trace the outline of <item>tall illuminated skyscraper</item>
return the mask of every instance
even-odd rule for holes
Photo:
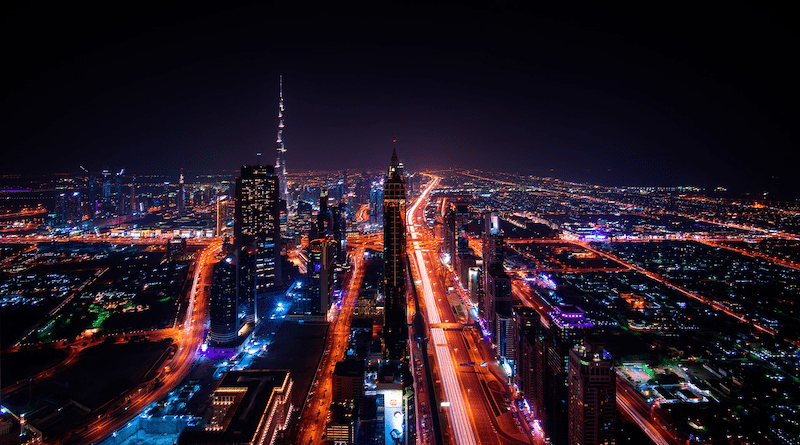
[[[541,354],[541,362],[534,364],[537,368],[545,372],[537,372],[535,385],[542,391],[535,393],[534,402],[539,408],[539,416],[544,431],[554,444],[566,444],[568,439],[568,410],[569,362],[570,350],[584,337],[586,329],[594,325],[586,318],[584,312],[581,308],[568,304],[557,305],[541,319],[541,328],[538,334],[535,347]]]
[[[485,221],[483,249],[483,263],[484,273],[483,300],[481,309],[489,325],[492,335],[492,340],[498,345],[498,354],[506,359],[510,359],[513,355],[513,340],[509,345],[509,339],[511,323],[511,284],[510,279],[504,269],[504,235],[500,228],[499,215],[495,210],[484,215]]]
[[[317,315],[326,314],[331,304],[334,286],[334,269],[333,264],[334,250],[333,241],[327,237],[310,241],[310,245],[308,271],[310,299],[307,312]]]
[[[209,313],[210,323],[209,338],[214,345],[223,345],[233,342],[237,337],[239,329],[239,322],[237,310],[237,271],[238,263],[234,257],[230,256],[214,264]]]
[[[601,342],[593,342],[585,339],[569,351],[568,417],[568,445],[614,445],[616,441],[616,376],[611,358]]]
[[[183,170],[182,168],[179,178],[178,201],[178,209],[179,213],[183,213],[185,210],[185,188]]]
[[[405,354],[405,349],[407,333],[406,318],[406,197],[405,182],[402,165],[399,161],[394,147],[386,181],[384,185],[383,202],[384,244],[384,287],[385,291],[384,314],[384,357],[391,359],[401,359]]]
[[[247,319],[256,318],[255,294],[271,291],[282,284],[280,250],[281,252],[279,189],[279,180],[272,165],[254,165],[241,167],[240,176],[236,178],[236,196],[234,230],[235,248],[241,253],[245,251],[253,251],[254,293],[240,293],[240,302],[248,307]],[[240,262],[245,263],[244,258],[240,256]]]
[[[277,136],[277,158],[275,168],[279,181],[279,196],[281,200],[285,201],[288,209],[290,204],[288,200],[288,189],[285,154],[286,150],[283,139],[284,119],[284,107],[282,83],[282,76],[280,76],[280,85],[279,89],[280,93],[279,100],[279,120]]]

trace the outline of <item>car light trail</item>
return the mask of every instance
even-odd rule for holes
[[[446,400],[449,404],[449,417],[457,445],[478,445],[470,423],[459,381],[456,375],[450,348],[448,344],[442,328],[431,327],[430,331],[442,383],[443,383]],[[414,255],[422,284],[422,292],[429,324],[436,324],[441,323],[429,277],[418,241],[413,243]],[[412,240],[417,240],[419,236],[411,218],[421,203],[426,200],[429,193],[437,184],[439,179],[435,178],[427,187],[407,213],[407,224]]]
[[[637,413],[633,407],[628,402],[625,398],[618,394],[616,398],[618,408],[634,421],[641,430],[657,445],[670,445],[670,443],[661,436],[654,426]]]

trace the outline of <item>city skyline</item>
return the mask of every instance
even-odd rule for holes
[[[796,205],[714,197],[714,192],[683,188],[617,188],[477,170],[410,173],[403,169],[401,144],[384,172],[300,174],[287,190],[295,204],[279,214],[278,181],[273,166],[243,166],[232,198],[230,179],[208,176],[204,182],[130,184],[122,172],[97,178],[55,176],[58,190],[3,192],[0,234],[0,289],[3,307],[3,430],[17,443],[96,443],[119,445],[158,438],[173,443],[210,443],[221,437],[274,437],[277,443],[329,444],[333,441],[419,444],[528,443],[684,444],[688,439],[712,444],[736,436],[743,443],[792,443],[796,436],[798,319],[800,213]],[[282,244],[270,270],[270,233]],[[259,274],[275,277],[275,285],[258,292]],[[102,208],[91,211],[93,197],[105,196]],[[252,408],[267,422],[253,423]]]
[[[0,15],[9,73],[0,128],[6,144],[0,158],[0,444],[131,445],[135,443],[317,445],[585,445],[800,444],[800,183],[796,179],[797,70],[790,55],[799,44],[789,10],[734,1],[723,5],[493,4],[206,5],[169,3],[157,7],[15,4]]]
[[[137,171],[156,162],[166,170],[232,169],[255,160],[260,151],[272,165],[279,75],[284,75],[286,105],[291,111],[286,123],[287,162],[290,171],[330,168],[381,169],[385,141],[398,138],[406,148],[405,164],[411,171],[449,166],[510,170],[606,185],[672,185],[723,186],[736,191],[769,192],[773,198],[797,198],[797,185],[791,180],[794,142],[791,80],[795,72],[785,55],[795,40],[780,10],[758,10],[734,3],[723,9],[698,6],[687,12],[677,7],[654,14],[641,10],[590,6],[574,11],[539,9],[534,16],[521,15],[512,4],[501,4],[493,11],[430,6],[423,15],[410,11],[299,11],[253,7],[217,11],[167,7],[155,15],[133,9],[129,17],[87,22],[82,10],[22,6],[3,15],[7,37],[29,37],[11,49],[15,80],[5,97],[9,112],[2,126],[9,148],[1,173],[75,171],[82,165],[94,170],[120,164]]]

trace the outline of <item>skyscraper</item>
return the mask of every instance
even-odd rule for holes
[[[329,193],[327,189],[322,189],[320,194],[319,205],[319,210],[317,220],[317,237],[320,238],[324,237],[330,234],[331,226],[331,216],[328,210]]]
[[[281,249],[280,227],[279,180],[275,173],[274,167],[267,165],[256,165],[241,167],[240,176],[236,178],[236,194],[234,232],[234,245],[238,252],[252,249],[254,265],[254,293],[246,296],[240,294],[241,303],[248,306],[248,319],[255,319],[255,294],[269,292],[282,284],[281,263],[280,253]]]
[[[539,407],[539,418],[541,419],[544,431],[554,444],[567,444],[568,430],[568,363],[570,351],[575,344],[583,338],[585,329],[594,326],[585,316],[584,311],[578,307],[567,304],[557,305],[540,320],[542,324],[535,347],[541,354],[542,363],[535,363],[535,367],[544,371],[536,374],[535,404]]]
[[[543,370],[542,350],[537,348],[537,341],[540,337],[542,328],[540,321],[541,317],[534,309],[524,306],[514,307],[514,315],[515,331],[517,335],[517,345],[516,350],[517,354],[516,367],[514,374],[514,379],[524,399],[531,401],[544,400],[541,396],[542,389],[536,387],[537,377]],[[533,402],[532,406],[534,417],[539,418],[539,405]]]
[[[498,354],[508,360],[513,358],[513,345],[507,343],[511,335],[511,284],[510,279],[504,269],[504,238],[499,223],[499,217],[497,212],[490,212],[485,214],[485,223],[483,247],[484,286],[483,300],[481,309],[492,333],[492,341],[498,345]]]
[[[616,382],[612,361],[601,342],[593,342],[585,339],[569,351],[568,445],[615,445]]]
[[[400,359],[405,355],[406,333],[406,252],[406,191],[402,165],[399,161],[394,146],[383,194],[384,248],[384,288],[385,294],[384,309],[384,357],[391,359]]]
[[[230,255],[214,265],[210,299],[209,317],[210,321],[209,338],[213,344],[223,345],[234,341],[238,335],[239,327],[237,308],[237,272],[238,262]]]
[[[330,306],[334,287],[334,269],[333,264],[334,250],[333,241],[327,237],[310,241],[310,259],[307,272],[309,280],[310,304],[308,310],[311,314],[326,314]]]
[[[183,170],[182,168],[179,178],[178,201],[178,212],[183,213],[185,209],[185,188]]]
[[[289,207],[288,194],[288,189],[285,154],[286,150],[283,139],[284,119],[284,108],[282,82],[282,75],[280,76],[279,99],[279,120],[277,136],[277,158],[275,167],[279,181],[279,198],[285,202],[288,210]]]

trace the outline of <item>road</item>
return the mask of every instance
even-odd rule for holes
[[[452,305],[458,303],[458,295],[451,302],[446,285],[448,276],[436,253],[437,241],[425,225],[424,210],[431,192],[438,184],[439,178],[435,176],[416,202],[408,210],[409,252],[417,274],[416,281],[423,308],[422,312],[429,326],[431,344],[434,355],[434,370],[441,383],[443,394],[442,400],[450,405],[443,408],[446,412],[449,425],[447,441],[459,445],[486,444],[513,444],[530,443],[530,440],[518,424],[503,399],[508,390],[504,382],[499,381],[489,366],[479,366],[483,362],[493,362],[494,353],[480,339],[470,320],[456,318]]]
[[[800,270],[800,263],[779,258],[759,252],[735,247],[725,242],[731,240],[727,239],[722,242],[715,240],[697,240],[700,242],[708,246],[718,248],[723,248],[740,254],[752,258],[765,260],[789,268],[796,270]]]
[[[340,308],[332,313],[333,317],[326,344],[326,350],[327,354],[323,356],[312,385],[313,394],[309,396],[301,413],[299,422],[300,428],[296,443],[301,444],[321,445],[325,443],[324,438],[329,410],[332,399],[332,376],[336,363],[343,360],[348,343],[353,310],[357,302],[364,271],[363,262],[365,247],[361,245],[355,249],[352,256],[353,262],[349,280]]]
[[[673,211],[666,211],[660,208],[643,207],[624,202],[577,193],[575,191],[565,192],[562,190],[534,187],[538,190],[566,196],[572,198],[579,198],[604,204],[612,204],[624,209],[634,210],[646,216],[661,214],[675,216],[718,226],[740,230],[766,234],[772,237],[786,239],[794,239],[798,235],[794,233],[775,231],[762,227],[737,223],[721,219],[713,219],[707,218],[701,215],[696,215]],[[516,188],[522,186],[518,183],[504,181],[464,172],[460,172],[462,175],[486,181],[515,187]]]
[[[0,237],[0,244],[21,244],[45,242],[65,242],[69,241],[92,242],[106,242],[112,244],[122,245],[126,244],[133,245],[164,245],[173,238],[172,234],[158,237],[152,237],[140,238],[116,236],[115,237],[90,235],[82,235],[80,236],[63,237],[41,236],[12,236]],[[187,238],[187,245],[205,246],[212,245],[218,242],[218,238]]]

